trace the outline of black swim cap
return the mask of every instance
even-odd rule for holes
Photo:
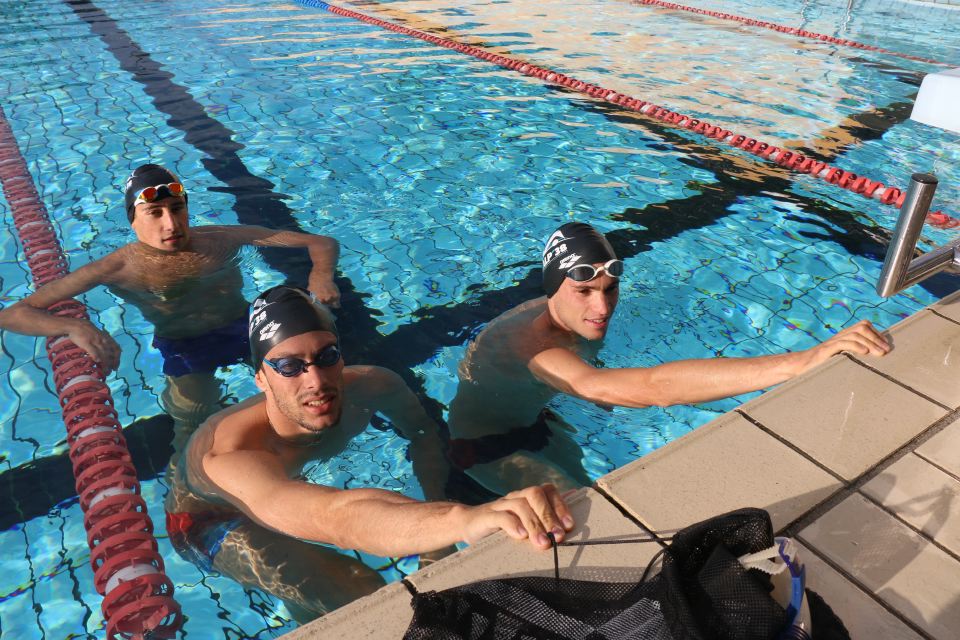
[[[263,292],[252,304],[249,319],[249,337],[252,363],[255,371],[259,370],[266,355],[273,347],[289,338],[313,331],[329,331],[338,337],[338,333],[333,315],[328,308],[317,301],[312,293],[303,288],[281,285]]]
[[[560,287],[568,270],[575,265],[584,264],[604,263],[617,257],[612,247],[605,237],[589,224],[575,222],[564,224],[555,231],[546,242],[543,253],[543,287],[548,297],[552,297]]]
[[[134,218],[134,203],[140,191],[148,187],[181,182],[174,174],[160,165],[152,164],[145,164],[136,168],[127,179],[125,185],[125,206],[128,217],[128,221],[132,222]],[[187,203],[187,195],[184,191],[182,196]]]

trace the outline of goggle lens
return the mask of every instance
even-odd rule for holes
[[[336,364],[341,359],[341,353],[337,344],[331,344],[322,350],[315,361],[311,362],[295,357],[285,357],[274,360],[265,359],[263,361],[283,377],[293,377],[298,376],[305,372],[308,366],[312,365],[322,368],[328,368]]]

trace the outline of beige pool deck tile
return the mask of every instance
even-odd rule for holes
[[[661,547],[650,535],[627,518],[602,495],[591,489],[581,489],[568,500],[576,524],[567,541],[632,539],[640,541],[634,544],[619,544],[560,547],[558,551],[561,577],[574,579],[615,582],[638,581],[649,562]],[[514,541],[501,533],[489,537],[412,575],[408,579],[419,590],[440,590],[488,578],[514,576],[554,576],[553,555],[551,551],[538,551],[525,542]]]
[[[954,553],[960,555],[960,481],[946,474],[916,455],[909,454],[886,469],[862,487],[861,491],[898,517]]]
[[[916,449],[917,454],[942,468],[960,479],[960,419],[958,419]]]
[[[382,588],[375,593],[365,597],[298,628],[283,636],[284,640],[395,640],[402,638],[412,618],[411,596],[408,590],[400,583],[394,583]]]
[[[960,407],[960,350],[960,324],[943,318],[929,311],[924,310],[897,324],[890,331],[894,348],[890,353],[881,358],[860,357],[863,362],[909,387],[918,391],[951,408]]]
[[[930,308],[943,315],[957,322],[960,322],[960,291],[945,297],[936,303],[930,306]]]
[[[748,506],[768,509],[775,529],[781,529],[840,488],[840,481],[737,414],[727,414],[664,447],[598,480],[597,484],[646,526],[658,534],[669,535],[681,528],[731,510]]]
[[[743,405],[740,410],[848,481],[857,477],[879,461],[909,441],[947,413],[945,409],[843,356],[837,356],[808,375],[793,380]],[[871,364],[882,359],[869,359]]]
[[[877,639],[915,640],[921,637],[869,595],[847,579],[809,549],[800,544],[800,558],[806,567],[807,587],[820,595],[842,621],[852,639]]]
[[[853,494],[800,532],[799,537],[807,545],[840,567],[887,604],[934,638],[956,640],[960,626],[960,563],[894,517],[858,494]]]

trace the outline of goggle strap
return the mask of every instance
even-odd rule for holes
[[[781,555],[781,545],[779,541],[785,539],[779,538],[777,543],[770,547],[761,551],[741,556],[738,559],[741,565],[746,569],[756,569],[770,575],[777,575],[783,572],[788,566]],[[793,554],[788,553],[789,557],[794,557]]]

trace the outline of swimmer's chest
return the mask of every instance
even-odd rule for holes
[[[207,296],[223,295],[239,291],[242,287],[242,276],[237,265],[228,259],[211,256],[183,256],[182,259],[170,259],[160,264],[145,263],[140,266],[129,280],[121,284],[121,288],[126,289],[145,301],[153,298],[161,302],[174,300],[190,295],[197,304],[212,301]]]
[[[364,408],[346,405],[339,422],[317,434],[304,437],[302,441],[294,443],[285,443],[274,450],[283,462],[291,477],[301,476],[304,468],[312,463],[322,462],[343,452],[353,438],[363,432],[370,423],[372,412]]]

